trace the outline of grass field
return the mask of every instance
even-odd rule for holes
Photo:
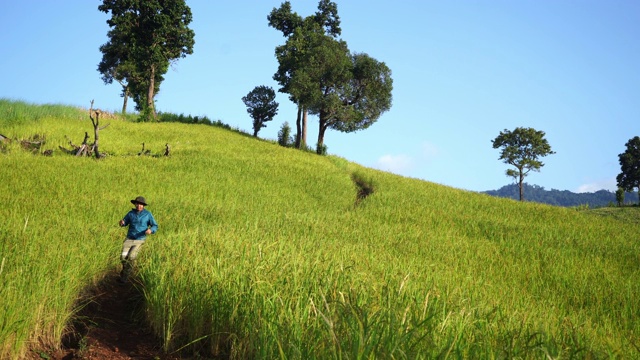
[[[320,156],[283,147],[213,126],[172,123],[137,123],[115,117],[104,121],[110,125],[100,132],[100,150],[109,155],[99,160],[69,156],[58,149],[78,142],[93,129],[86,111],[62,105],[36,105],[0,99],[0,133],[14,140],[0,145],[0,242],[0,358],[19,359],[33,346],[57,346],[79,306],[83,290],[119,265],[119,252],[125,231],[116,225],[137,195],[144,195],[161,227],[143,248],[137,266],[145,301],[145,319],[163,341],[165,351],[204,356],[228,356],[234,359],[454,359],[467,358],[500,359],[627,359],[640,357],[640,281],[639,208],[578,210],[501,199],[365,168],[335,156]],[[23,150],[17,141],[37,134],[47,140],[36,154]],[[372,186],[374,193],[356,204],[358,190],[353,176]],[[142,142],[153,156],[137,156]],[[166,143],[171,145],[171,157],[160,156]],[[51,157],[39,155],[46,150],[54,150]]]

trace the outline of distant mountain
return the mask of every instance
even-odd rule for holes
[[[616,200],[615,193],[607,190],[601,190],[591,193],[574,193],[567,190],[562,191],[554,189],[548,190],[541,186],[535,185],[531,185],[524,183],[524,201],[536,202],[559,206],[569,207],[574,206],[587,205],[590,207],[601,207],[613,205],[617,205]],[[497,190],[492,190],[481,192],[492,196],[508,198],[519,200],[519,189],[517,184],[509,184]],[[638,204],[638,192],[632,193],[625,193],[625,204]]]

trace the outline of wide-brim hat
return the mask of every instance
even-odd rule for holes
[[[145,206],[147,206],[147,203],[144,197],[140,196],[139,196],[135,199],[131,200],[131,203],[135,205],[139,203]]]

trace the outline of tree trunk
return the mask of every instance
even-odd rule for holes
[[[323,153],[322,149],[324,145],[324,135],[327,128],[327,122],[324,115],[321,113],[319,117],[319,124],[318,139],[316,147],[316,153],[320,155]]]
[[[129,95],[129,91],[128,84],[127,86],[123,86],[123,99],[122,113],[123,115],[125,114],[127,109],[127,104]]]
[[[154,99],[155,77],[155,65],[151,65],[151,71],[149,80],[149,84],[147,98],[147,107],[149,110],[150,114],[155,121],[156,117],[156,112],[154,106]]]
[[[302,106],[298,105],[297,117],[296,122],[296,127],[295,144],[295,148],[299,149],[301,148],[302,130],[301,122]]]
[[[94,110],[93,107],[93,100],[91,100],[91,105],[89,111],[89,115],[92,123],[94,127],[94,143],[93,147],[96,159],[100,158],[99,147],[99,129],[100,131],[99,122],[99,118],[102,112],[98,109]],[[85,139],[82,146],[86,146],[86,142],[88,138],[88,135],[85,131]],[[95,114],[95,119],[93,118]]]
[[[302,127],[301,143],[301,147],[306,147],[307,141],[307,125],[308,111],[305,107],[303,110]]]
[[[524,197],[523,196],[523,187],[524,175],[522,169],[519,169],[519,197],[520,201],[523,201]]]
[[[96,159],[100,158],[99,148],[98,143],[99,145],[99,117],[100,113],[96,111],[96,121],[94,125],[94,151],[95,157]]]

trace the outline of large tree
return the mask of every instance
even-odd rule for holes
[[[338,40],[325,34],[321,26],[309,23],[306,27],[297,27],[284,44],[276,48],[276,57],[279,63],[278,71],[274,77],[282,86],[281,91],[290,94],[290,98],[296,102],[300,108],[318,115],[322,100],[326,100],[324,106],[329,106],[329,100],[335,100],[332,98],[323,99],[323,94],[337,84],[344,83],[349,79],[350,64],[349,53],[346,42]]]
[[[156,118],[154,98],[158,91],[170,64],[193,52],[194,40],[194,32],[188,26],[192,20],[191,10],[183,0],[102,0],[102,4],[97,8],[102,12],[111,13],[111,17],[107,22],[110,28],[108,35],[109,41],[100,48],[103,54],[103,59],[99,66],[99,70],[103,75],[103,80],[115,79],[126,83],[127,87],[123,89],[126,97],[128,91],[146,116]]]
[[[345,132],[351,132],[367,128],[379,118],[381,114],[390,109],[392,98],[392,84],[391,71],[385,64],[374,59],[366,54],[351,54],[345,42],[336,38],[334,34],[338,33],[332,21],[302,21],[302,25],[295,26],[299,21],[280,21],[281,27],[288,36],[286,43],[276,48],[276,56],[280,66],[274,77],[282,87],[280,91],[290,94],[291,99],[310,113],[319,116],[319,126],[317,148],[318,153],[324,153],[324,138],[327,128]],[[316,15],[317,19],[333,19],[319,11]],[[333,6],[328,14],[338,10]]]
[[[327,128],[345,132],[352,132],[367,128],[378,120],[381,114],[390,109],[392,98],[392,84],[391,71],[385,64],[374,59],[366,54],[351,54],[345,42],[326,35],[319,26],[314,30],[297,28],[285,44],[277,48],[276,55],[282,67],[287,68],[288,61],[296,62],[294,70],[278,71],[287,77],[285,90],[311,113],[318,116],[319,122],[317,153],[324,153],[324,138]],[[306,47],[304,53],[297,50],[302,46]]]
[[[253,120],[253,136],[257,138],[259,130],[266,126],[266,122],[271,121],[277,113],[279,104],[275,100],[275,91],[270,87],[262,85],[256,87],[241,99],[247,107],[247,111]]]
[[[640,137],[635,136],[625,144],[626,149],[624,153],[619,154],[619,161],[621,168],[621,173],[617,175],[617,183],[618,187],[628,192],[633,192],[635,189],[640,188]],[[640,197],[639,199],[639,205],[640,203]]]
[[[327,88],[322,96],[329,101],[320,101],[320,107],[312,105],[312,111],[320,116],[320,130],[318,138],[319,147],[323,145],[325,132],[328,128],[348,133],[368,128],[385,112],[389,110],[392,104],[392,96],[393,82],[391,76],[391,71],[384,62],[380,62],[364,53],[350,54],[349,76],[346,82],[337,84],[333,89]]]
[[[123,99],[122,114],[126,112],[128,99],[131,96],[136,104],[135,109],[138,111],[144,111],[147,105],[148,87],[150,82],[144,71],[140,69],[130,57],[130,50],[128,45],[128,41],[125,40],[127,35],[119,34],[119,29],[115,28],[109,31],[108,36],[111,40],[100,47],[103,56],[101,61],[98,65],[98,71],[103,75],[101,77],[105,84],[110,84],[115,80],[122,86],[121,96]],[[164,79],[163,74],[167,71],[169,63],[164,63],[161,71],[155,71],[154,88],[154,96],[159,93],[161,83]]]
[[[324,34],[336,38],[340,35],[341,31],[340,25],[340,21],[337,10],[337,6],[334,2],[327,0],[320,0],[318,4],[318,11],[313,15],[304,18],[292,11],[291,5],[289,1],[285,1],[279,8],[274,8],[267,18],[270,26],[282,32],[283,36],[288,39],[297,31],[308,32],[315,32],[318,28],[322,29]],[[289,93],[292,101],[298,105],[296,124],[295,148],[300,148],[306,145],[307,121],[308,110],[289,90],[289,83],[292,75],[300,66],[299,61],[300,55],[304,53],[307,46],[304,42],[297,42],[297,48],[289,51],[287,58],[278,57],[280,64],[277,72],[273,78],[281,85],[280,92]],[[276,47],[276,57],[280,50]]]
[[[494,149],[501,148],[500,159],[505,163],[514,166],[516,169],[507,169],[506,175],[513,178],[517,181],[519,188],[519,195],[520,201],[523,201],[523,185],[524,179],[531,170],[539,171],[544,164],[538,159],[554,153],[545,137],[545,133],[531,128],[518,127],[512,131],[505,129],[492,141]]]

